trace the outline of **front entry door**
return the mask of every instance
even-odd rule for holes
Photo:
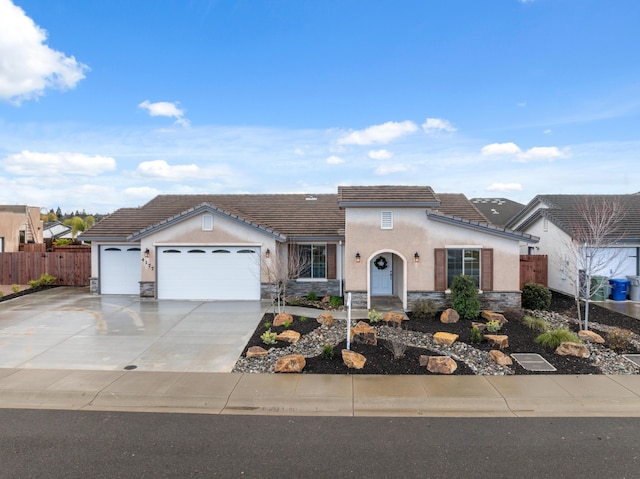
[[[371,295],[380,296],[391,296],[393,293],[393,278],[392,257],[392,253],[383,253],[375,256],[372,260],[370,268],[371,274]]]

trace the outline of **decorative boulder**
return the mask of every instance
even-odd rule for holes
[[[499,324],[503,324],[508,323],[508,321],[502,314],[493,312],[488,310],[483,310],[480,316],[488,321],[497,321],[501,323]]]
[[[455,372],[457,368],[457,364],[452,358],[445,356],[427,356],[427,360],[426,367],[428,371],[433,373],[440,374],[451,374]]]
[[[268,355],[268,351],[263,348],[259,346],[253,346],[247,349],[246,356],[247,358],[254,357],[260,357]]]
[[[294,344],[297,343],[300,338],[301,334],[296,331],[290,330],[286,330],[276,336],[277,341],[284,341],[290,344]]]
[[[485,331],[487,327],[486,324],[487,323],[472,322],[472,327],[473,327],[481,331]]]
[[[397,325],[401,325],[404,320],[404,315],[400,313],[391,312],[387,312],[381,320],[387,323],[393,323]]]
[[[440,319],[441,323],[449,324],[456,323],[459,321],[459,315],[454,309],[450,308],[447,308],[441,315]]]
[[[322,313],[317,317],[316,321],[320,324],[328,326],[332,326],[334,323],[334,317],[329,313]]]
[[[503,366],[509,366],[513,364],[512,358],[506,355],[501,351],[497,350],[489,350],[489,355],[493,361],[497,364]]]
[[[578,337],[583,341],[587,342],[591,342],[600,344],[604,344],[605,340],[598,334],[589,330],[580,330],[578,333]]]
[[[581,358],[587,358],[591,355],[585,344],[581,344],[569,342],[562,342],[555,351],[555,354],[566,356],[573,356]]]
[[[508,339],[508,335],[493,335],[489,334],[489,335],[485,334],[484,337],[489,343],[492,346],[498,347],[500,349],[504,349],[509,346]]]
[[[351,328],[350,332],[351,336],[351,340],[357,343],[365,344],[370,345],[377,345],[377,334],[374,328],[367,323],[363,321],[359,321],[355,326]]]
[[[342,358],[344,363],[348,368],[355,369],[362,369],[366,362],[366,358],[362,355],[356,352],[347,349],[343,349],[341,355],[342,353]]]
[[[439,345],[451,346],[459,337],[459,335],[445,332],[436,332],[433,337],[434,337],[434,342]]]
[[[282,326],[286,323],[290,323],[289,324],[293,323],[293,318],[291,314],[285,313],[280,313],[275,316],[273,323],[274,328],[275,327]]]
[[[321,303],[326,304],[331,302],[331,297],[330,295],[326,295],[321,299]]]
[[[298,354],[291,354],[279,358],[275,366],[275,373],[300,373],[304,368],[306,364],[306,360],[302,355]]]

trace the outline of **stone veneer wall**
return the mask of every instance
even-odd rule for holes
[[[509,308],[521,308],[521,291],[507,292],[485,291],[478,295],[481,303],[481,308],[498,312],[504,311]],[[451,293],[439,292],[408,292],[408,310],[411,311],[414,302],[421,299],[429,299],[435,302],[439,310],[443,310],[452,307],[452,298]]]
[[[140,297],[143,298],[155,298],[155,289],[156,283],[152,281],[141,281],[139,282],[140,286]]]
[[[90,294],[95,294],[95,295],[99,294],[99,278],[95,277],[91,277],[90,280],[89,288]]]
[[[327,295],[334,296],[341,296],[340,285],[340,280],[328,280],[326,281],[318,282],[290,281],[287,286],[286,294],[292,296],[306,296],[313,291],[320,298]],[[270,299],[270,289],[272,285],[265,283],[261,283],[261,297],[264,299]]]

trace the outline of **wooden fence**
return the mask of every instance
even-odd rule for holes
[[[520,289],[522,289],[523,285],[527,283],[538,283],[548,287],[548,255],[520,255]]]
[[[48,274],[57,278],[55,284],[73,286],[88,286],[91,274],[91,257],[90,250],[84,249],[71,252],[64,251],[50,252],[26,252],[0,253],[0,284],[7,285],[17,284],[24,285],[29,281],[38,279],[43,274]]]

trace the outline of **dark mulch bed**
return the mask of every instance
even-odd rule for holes
[[[13,293],[4,295],[0,298],[0,302],[6,301],[23,296],[41,291],[48,289],[55,288],[59,285],[44,285],[35,288],[31,288],[25,289],[17,293]]]
[[[430,374],[425,367],[420,367],[418,357],[422,355],[439,355],[433,351],[417,348],[407,348],[404,359],[396,359],[380,339],[378,346],[369,346],[355,343],[351,343],[351,349],[364,355],[367,359],[365,367],[361,370],[353,370],[346,367],[341,360],[341,350],[346,347],[346,340],[335,346],[333,359],[326,359],[320,356],[307,359],[304,372],[318,374]],[[540,354],[558,370],[555,374],[601,374],[587,359],[558,356],[536,344],[534,340],[538,333],[534,332],[518,321],[511,320],[496,334],[506,334],[509,338],[509,347],[504,351],[507,355],[516,352]],[[459,335],[459,341],[470,343],[471,320],[462,320],[453,324],[444,324],[439,322],[439,314],[435,319],[427,320],[412,319],[404,324],[407,329],[431,334],[441,331]],[[640,321],[595,305],[590,306],[590,321],[611,326],[617,326],[640,334]],[[550,310],[572,317],[577,317],[575,303],[572,297],[554,293]],[[320,326],[313,318],[300,322],[300,317],[294,317],[294,323],[289,327],[305,335]],[[267,313],[246,346],[258,345],[267,348],[259,337],[266,329],[263,325],[265,321],[272,321],[273,315]],[[455,374],[469,375],[473,373],[471,369],[458,360],[458,368]],[[541,374],[523,369],[514,361],[513,370],[515,374]],[[488,351],[493,348],[484,340],[481,344],[473,344],[477,349]],[[271,328],[273,332],[282,332],[284,327]],[[274,347],[285,347],[289,344],[278,342]],[[571,329],[576,333],[579,327],[572,324]]]

